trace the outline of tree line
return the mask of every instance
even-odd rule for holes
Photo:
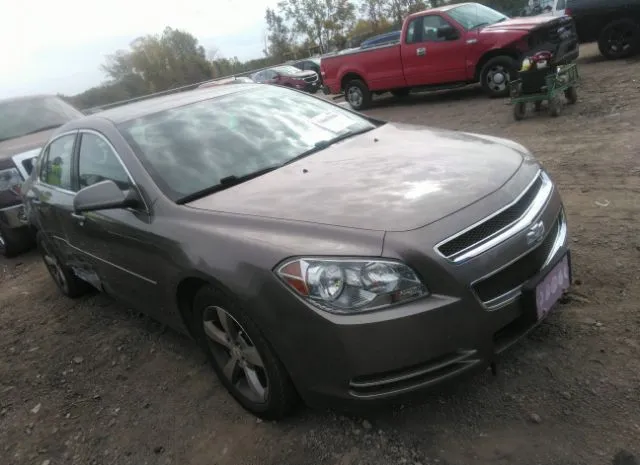
[[[77,107],[83,109],[98,106],[234,74],[240,74],[281,63],[285,61],[357,46],[368,37],[400,28],[404,17],[410,13],[459,1],[437,0],[281,0],[275,9],[268,8],[265,13],[267,31],[264,43],[263,57],[246,61],[222,56],[217,49],[205,50],[196,38],[188,32],[168,27],[160,34],[143,36],[133,41],[128,50],[120,50],[107,57],[102,69],[108,77],[107,82],[74,96],[64,97]],[[506,14],[518,14],[528,0],[477,0]]]

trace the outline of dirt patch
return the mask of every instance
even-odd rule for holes
[[[560,186],[569,218],[576,282],[571,299],[501,361],[498,378],[486,374],[424,396],[420,401],[370,413],[366,419],[304,409],[288,422],[263,424],[240,409],[221,387],[199,350],[191,342],[98,294],[74,302],[60,297],[35,252],[0,264],[0,455],[2,464],[105,464],[301,465],[410,464],[606,464],[620,448],[640,451],[640,240],[638,233],[640,205],[640,79],[638,61],[608,62],[597,57],[594,47],[585,47],[580,69],[584,80],[578,105],[568,107],[559,119],[543,113],[516,123],[504,101],[487,99],[475,88],[411,97],[402,102],[389,98],[379,99],[369,114],[386,119],[484,133],[516,139],[534,151]]]

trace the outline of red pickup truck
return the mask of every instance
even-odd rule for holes
[[[573,20],[568,16],[556,17],[543,16],[512,19],[486,6],[475,3],[464,3],[435,8],[410,15],[404,21],[399,42],[325,57],[321,61],[322,77],[329,93],[336,94],[343,92],[352,109],[361,110],[368,107],[374,94],[389,92],[397,96],[407,95],[413,87],[424,90],[457,87],[479,82],[490,97],[508,96],[508,83],[519,67],[523,56],[546,49],[554,54],[553,63],[559,64],[575,60],[579,53],[578,40]]]

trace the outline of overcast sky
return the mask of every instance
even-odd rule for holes
[[[2,3],[0,18],[0,98],[35,93],[50,93],[77,94],[107,79],[98,67],[105,61],[105,55],[126,47],[134,39],[142,35],[159,33],[167,26],[187,31],[195,35],[206,50],[216,46],[225,57],[237,56],[242,60],[262,56],[266,26],[264,19],[265,8],[276,5],[277,0],[113,0],[107,2],[94,2],[83,0],[7,0]]]

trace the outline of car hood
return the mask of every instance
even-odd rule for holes
[[[54,130],[47,130],[17,138],[7,140],[0,142],[0,159],[3,159],[41,147],[45,145]]]
[[[535,16],[531,17],[514,18],[483,27],[480,31],[480,34],[493,33],[505,31],[530,31],[539,28],[556,21],[560,22],[561,17],[545,16]]]
[[[520,167],[526,154],[524,148],[515,143],[492,137],[425,128],[418,126],[387,123],[379,128],[336,144],[322,151],[249,181],[192,202],[188,206],[206,210],[326,224],[346,227],[388,231],[403,231],[417,228],[438,220],[459,210],[500,189]]]

